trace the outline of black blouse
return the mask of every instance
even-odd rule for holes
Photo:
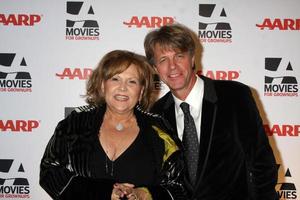
[[[93,177],[107,179],[111,179],[117,182],[122,183],[131,183],[136,186],[140,186],[151,185],[154,183],[154,178],[158,176],[155,173],[154,156],[152,151],[143,139],[143,135],[140,131],[139,133],[132,143],[116,160],[112,161],[110,160],[101,145],[98,139],[95,140],[95,146],[96,150],[91,159],[91,172]]]

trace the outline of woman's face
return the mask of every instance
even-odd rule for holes
[[[101,89],[104,95],[107,106],[111,111],[121,114],[131,112],[134,107],[140,99],[143,91],[143,87],[140,82],[141,82],[138,73],[136,65],[131,64],[126,70],[119,74],[117,74],[102,83]]]

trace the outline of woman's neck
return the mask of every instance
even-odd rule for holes
[[[115,112],[108,108],[107,109],[105,113],[105,115],[106,119],[107,119],[120,122],[121,121],[125,121],[130,119],[134,117],[134,113],[133,110],[129,112],[123,113],[119,113]]]
[[[114,112],[109,109],[107,109],[104,116],[104,127],[110,128],[118,132],[121,132],[125,130],[130,127],[134,126],[135,121],[136,122],[133,110],[132,112],[130,112],[122,113],[122,114]]]

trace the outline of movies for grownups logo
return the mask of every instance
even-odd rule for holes
[[[14,53],[0,53],[0,92],[32,92],[32,79],[30,73],[26,70],[28,70],[26,61],[24,57],[20,57],[20,56]]]
[[[284,174],[283,180],[284,180],[283,182],[279,181],[276,186],[276,189],[280,200],[296,200],[297,198],[297,192],[296,187],[292,180],[292,176],[291,172],[289,168],[288,167]],[[278,172],[280,172],[280,170],[283,170],[280,164],[278,164]],[[280,176],[279,179],[281,178]]]
[[[19,162],[13,159],[0,159],[0,199],[4,198],[13,199],[17,199],[30,198],[30,186],[28,181],[26,177],[25,176],[25,171],[22,163]]]
[[[227,22],[227,14],[224,8],[216,6],[216,4],[199,4],[199,15],[201,18],[201,22],[199,22],[198,29],[198,36],[200,41],[204,43],[231,43],[232,41],[232,31],[231,26],[229,22]]]
[[[266,58],[265,59],[265,68],[266,72],[265,79],[264,92],[264,96],[290,97],[298,97],[299,86],[291,63],[281,58],[272,58],[268,57]]]
[[[68,15],[68,19],[66,21],[66,34],[65,39],[68,40],[99,40],[99,26],[97,21],[96,18],[93,7],[85,2],[81,2],[70,1],[66,2],[66,11]]]

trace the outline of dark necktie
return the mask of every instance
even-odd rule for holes
[[[199,144],[198,140],[196,127],[193,118],[190,113],[189,106],[190,105],[184,102],[180,104],[180,106],[184,114],[184,125],[183,138],[184,152],[190,180],[193,185],[195,184],[196,177],[198,164],[199,150]]]

